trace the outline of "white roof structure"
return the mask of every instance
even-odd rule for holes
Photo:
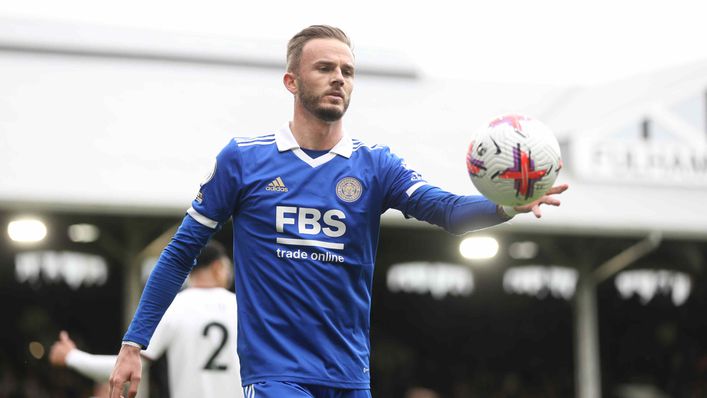
[[[269,133],[291,118],[292,99],[282,85],[285,44],[229,42],[212,38],[0,19],[0,180],[0,206],[17,210],[64,209],[92,211],[179,214],[188,207],[214,157],[231,137]],[[547,209],[541,223],[531,217],[519,217],[503,228],[539,231],[642,235],[655,230],[678,237],[707,238],[707,213],[700,208],[707,202],[707,127],[706,116],[707,64],[691,65],[605,86],[582,88],[509,85],[423,79],[404,57],[394,54],[372,54],[357,48],[357,83],[345,125],[350,134],[367,142],[387,144],[432,183],[450,191],[463,194],[476,193],[465,171],[464,156],[472,131],[490,118],[510,111],[538,117],[555,130],[562,143],[566,168],[557,181],[571,183],[559,209]],[[385,215],[385,222],[398,223],[402,218],[395,214]]]

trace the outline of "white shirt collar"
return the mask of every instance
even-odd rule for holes
[[[282,152],[300,148],[300,147],[292,133],[289,126],[289,123],[287,123],[279,129],[275,134],[275,140],[279,152]],[[352,140],[345,132],[341,139],[329,152],[331,152],[349,159],[353,150],[353,145]]]

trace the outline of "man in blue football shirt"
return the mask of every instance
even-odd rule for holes
[[[318,25],[304,29],[290,40],[287,53],[287,70],[282,81],[294,98],[294,118],[271,135],[231,140],[219,154],[212,175],[202,185],[179,230],[163,252],[148,281],[133,320],[128,330],[111,377],[111,397],[118,397],[125,382],[130,382],[129,397],[134,397],[140,373],[139,351],[147,346],[159,320],[181,286],[203,244],[231,217],[233,221],[234,257],[238,303],[238,346],[245,397],[274,398],[370,398],[369,329],[372,280],[381,214],[391,207],[411,216],[440,226],[453,233],[461,233],[502,223],[517,213],[532,212],[540,218],[540,204],[560,205],[554,195],[567,190],[567,185],[554,186],[546,195],[531,204],[513,208],[501,207],[480,196],[457,196],[430,185],[386,147],[370,146],[345,134],[342,121],[352,94],[355,69],[349,38],[338,28]]]

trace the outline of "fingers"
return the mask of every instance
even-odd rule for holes
[[[110,398],[121,398],[124,391],[124,387],[126,383],[130,383],[127,395],[130,398],[134,398],[137,393],[139,384],[141,379],[141,363],[139,349],[125,345],[122,345],[109,381],[110,385]]]
[[[49,361],[50,363],[55,366],[63,366],[65,365],[65,361],[63,360],[63,356],[60,351],[60,347],[56,345],[60,343],[56,343],[50,348]]]
[[[136,395],[138,391],[138,386],[140,381],[140,377],[134,377],[130,384],[130,386],[128,392],[128,398],[134,398]]]
[[[109,398],[124,398],[123,391],[124,393],[126,383],[128,383],[128,380],[112,379],[109,382]],[[134,398],[138,392],[138,388],[140,380],[140,376],[129,380],[128,398]]]
[[[531,210],[537,219],[542,217],[542,212],[541,212],[539,203],[533,206],[532,206]]]
[[[544,195],[535,201],[529,204],[522,206],[517,206],[513,208],[518,212],[523,213],[532,212],[536,218],[542,218],[542,212],[540,206],[544,204],[554,206],[560,206],[561,201],[552,195],[559,194],[565,191],[569,188],[568,184],[561,184],[556,186],[555,186],[548,190],[545,195]]]
[[[561,203],[561,201],[555,198],[551,197],[547,197],[540,201],[540,203],[548,204],[546,205],[559,206]]]
[[[547,195],[559,194],[565,191],[569,188],[569,184],[560,184],[549,189],[546,194]]]
[[[59,336],[59,340],[55,341],[51,346],[48,358],[50,363],[54,366],[60,366],[58,367],[66,366],[66,358],[68,354],[74,347],[74,346],[66,341],[66,332],[62,331]]]
[[[76,346],[74,342],[69,336],[68,332],[62,330],[59,335],[59,339],[56,343],[63,345],[68,350],[70,350],[76,348]]]
[[[57,350],[56,343],[50,348],[50,352],[48,357],[49,359],[50,364],[54,365],[55,366],[60,366],[60,362],[58,356]]]
[[[125,385],[131,378],[125,378],[121,376],[115,374],[116,370],[114,368],[114,374],[110,376],[109,382],[110,390],[109,394],[109,398],[123,398],[123,394]]]
[[[141,379],[141,373],[139,369],[136,373],[132,373],[125,377],[119,375],[113,374],[109,380],[109,398],[124,398],[123,394],[128,383],[129,385],[127,396],[129,398],[133,398],[136,396]]]
[[[109,398],[122,398],[121,394],[124,383],[124,381],[117,379],[113,379],[112,376],[109,382],[110,386],[109,391]]]

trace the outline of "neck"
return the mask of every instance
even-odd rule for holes
[[[202,273],[192,273],[189,277],[189,287],[196,288],[212,288],[221,287],[218,282],[214,278],[209,275],[206,275]]]
[[[310,113],[306,110],[300,108],[296,108],[292,122],[290,122],[290,128],[299,146],[307,149],[318,150],[330,150],[340,141],[343,136],[343,124],[341,119],[333,122],[329,122],[323,121]]]

